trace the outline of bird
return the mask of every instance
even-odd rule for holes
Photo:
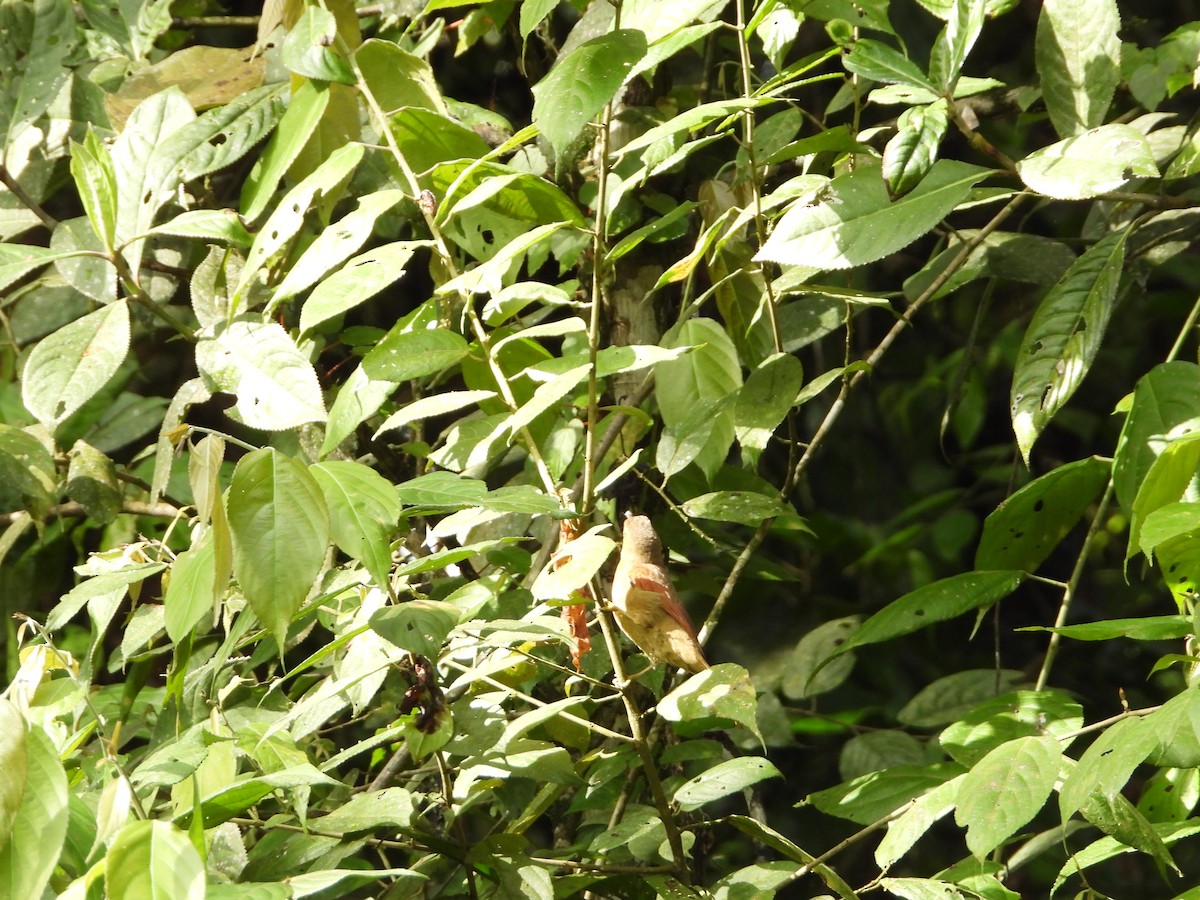
[[[694,628],[674,589],[666,564],[662,544],[647,516],[631,516],[625,521],[621,550],[612,585],[612,610],[621,629],[640,650],[655,664],[663,663],[696,674],[709,669]]]

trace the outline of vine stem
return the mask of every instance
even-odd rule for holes
[[[1114,481],[1110,474],[1105,490],[1076,559],[1071,575],[1063,592],[1054,627],[1059,629],[1065,624],[1093,542],[1103,520],[1114,492]],[[1061,644],[1062,636],[1055,630],[1050,636],[1046,651],[1034,690],[1039,691],[1043,690],[1048,680],[1050,671]]]
[[[843,383],[840,391],[791,473],[788,482],[789,487],[797,484],[817,451],[824,442],[843,411],[850,393],[878,364],[902,332],[910,325],[917,314],[967,261],[971,253],[1016,210],[1028,195],[1019,192],[975,235],[964,243],[946,267],[908,307],[865,360],[867,368],[859,371]],[[716,626],[740,577],[753,555],[769,533],[773,520],[768,518],[760,524],[737,557],[699,634],[700,644],[704,644]],[[786,500],[788,493],[780,493],[779,500]]]

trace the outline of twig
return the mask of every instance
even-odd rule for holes
[[[162,502],[153,504],[131,500],[125,500],[119,513],[160,518],[175,518],[181,511],[178,507]],[[50,521],[61,518],[80,518],[89,516],[90,512],[77,502],[69,501],[53,506],[47,511],[43,519]],[[0,526],[6,526],[29,514],[25,510],[0,514]]]
[[[12,175],[5,164],[0,164],[0,182],[28,209],[36,215],[46,228],[52,231],[57,227],[58,221],[50,215],[25,191],[23,187]]]

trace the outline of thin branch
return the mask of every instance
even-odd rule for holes
[[[52,231],[57,227],[58,221],[44,210],[25,190],[18,180],[12,176],[6,165],[0,164],[0,182],[28,209],[37,216],[46,228]]]
[[[171,504],[163,502],[153,504],[131,500],[127,500],[122,503],[120,514],[127,514],[160,518],[174,518],[180,514],[181,510]],[[76,501],[68,501],[51,507],[43,517],[46,522],[61,518],[85,518],[91,513]],[[21,518],[29,516],[25,510],[0,514],[0,527],[9,525]]]

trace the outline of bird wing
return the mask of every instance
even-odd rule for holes
[[[631,588],[640,592],[652,593],[657,597],[663,610],[694,639],[696,639],[696,631],[673,588],[663,583],[662,578],[652,566],[637,563],[632,569],[629,576]]]

